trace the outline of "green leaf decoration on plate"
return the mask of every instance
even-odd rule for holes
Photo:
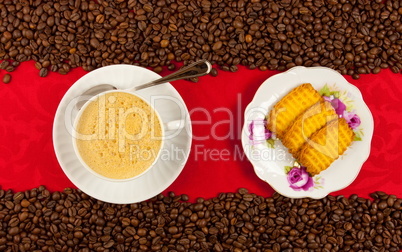
[[[322,189],[324,188],[323,185],[324,180],[320,175],[319,177],[318,175],[314,177],[314,189]]]
[[[266,141],[268,145],[268,147],[273,148],[274,150],[275,146],[275,140],[271,138]]]
[[[362,129],[357,130],[359,131],[355,131],[354,141],[362,141],[362,139],[364,135],[364,133]]]
[[[325,84],[324,87],[319,90],[319,94],[322,96],[329,96],[331,95],[331,91],[328,86],[329,85]]]
[[[285,166],[284,168],[285,170],[285,174],[288,174],[289,172],[293,167],[291,166]]]
[[[342,96],[341,92],[337,90],[333,90],[331,86],[331,88],[327,85],[329,84],[325,84],[324,87],[319,90],[319,94],[322,96],[328,96],[328,97],[332,95],[333,96],[336,98],[340,98]]]

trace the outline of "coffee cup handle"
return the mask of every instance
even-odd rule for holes
[[[164,127],[166,131],[171,131],[180,129],[184,128],[185,122],[184,120],[175,120],[173,121],[169,121],[171,122],[164,123]]]

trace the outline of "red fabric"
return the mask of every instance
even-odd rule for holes
[[[186,193],[193,199],[200,197],[210,198],[215,196],[220,192],[234,191],[242,187],[248,188],[251,192],[270,197],[274,190],[256,176],[251,165],[244,155],[241,146],[240,138],[244,109],[252,99],[257,89],[265,79],[278,72],[251,70],[241,67],[237,73],[220,72],[217,78],[208,76],[202,77],[197,84],[186,81],[177,81],[172,84],[183,97],[191,114],[192,120],[200,123],[193,126],[193,134],[198,138],[202,137],[210,139],[193,141],[190,157],[181,175],[166,191],[173,191],[179,194]],[[62,190],[66,187],[75,187],[64,174],[57,161],[52,144],[52,131],[53,119],[59,102],[69,87],[86,72],[81,69],[74,69],[65,76],[51,72],[47,78],[40,78],[33,62],[24,63],[12,73],[12,80],[10,84],[0,83],[0,183],[1,189],[12,189],[16,191],[27,190],[44,184],[49,190]],[[402,93],[402,75],[392,73],[387,69],[376,75],[362,75],[358,81],[346,76],[347,80],[359,88],[374,117],[375,125],[371,154],[357,178],[349,187],[331,194],[335,195],[349,195],[355,193],[364,197],[374,191],[379,190],[402,197],[402,154],[400,144],[402,140],[402,113],[401,109]],[[221,140],[212,139],[214,134],[222,138]],[[0,80],[6,72],[0,69]],[[210,123],[206,122],[210,113]],[[160,75],[167,75],[167,70]],[[233,123],[229,124],[232,115]]]

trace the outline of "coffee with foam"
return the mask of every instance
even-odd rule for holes
[[[163,129],[159,118],[155,110],[146,102],[137,96],[131,93],[115,91],[103,94],[85,106],[80,116],[76,125],[76,147],[81,158],[88,167],[101,176],[111,179],[128,179],[139,175],[143,173],[152,166],[160,151],[162,144]]]

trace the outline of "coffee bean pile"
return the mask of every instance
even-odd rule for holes
[[[218,197],[207,200],[200,198],[191,204],[187,195],[176,195],[171,192],[167,196],[159,195],[145,202],[126,205],[115,205],[93,199],[79,190],[66,188],[63,192],[50,192],[42,186],[25,192],[0,191],[0,251],[144,251],[148,250],[157,251],[385,251],[399,251],[402,247],[402,199],[382,192],[371,193],[372,200],[352,195],[348,198],[341,196],[328,196],[320,200],[310,199],[290,199],[275,193],[270,199],[250,193],[244,187],[235,193],[221,193]]]
[[[285,70],[298,65],[309,66],[325,66],[335,69],[341,73],[351,75],[356,79],[363,73],[378,73],[383,68],[390,68],[395,73],[400,73],[402,66],[402,43],[401,32],[402,0],[306,0],[282,0],[278,1],[242,0],[231,1],[217,0],[191,0],[187,1],[169,0],[100,0],[96,1],[68,0],[53,1],[49,0],[3,0],[0,4],[0,59],[17,62],[33,59],[40,76],[46,76],[49,70],[65,74],[75,67],[81,67],[89,71],[102,66],[121,63],[140,65],[161,72],[164,65],[171,70],[175,69],[175,62],[183,62],[187,64],[198,59],[207,59],[216,64],[223,70],[235,72],[240,64],[252,69],[271,70]],[[10,73],[15,67],[11,64],[4,67]]]

